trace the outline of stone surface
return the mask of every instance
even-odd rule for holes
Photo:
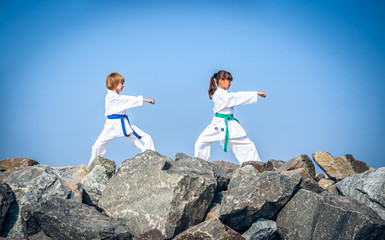
[[[285,206],[280,212],[277,217],[277,222],[278,231],[281,237],[286,240],[299,240],[303,239],[306,240],[311,239],[318,240],[331,239],[335,240],[356,239],[384,239],[385,235],[385,222],[371,209],[365,205],[358,202],[352,199],[340,196],[336,196],[325,191],[321,194],[317,194],[313,192],[301,189]]]
[[[297,169],[292,170],[288,171],[284,171],[280,173],[284,175],[289,175],[298,174],[302,179],[300,187],[318,193],[322,192],[323,190],[320,186],[310,175],[304,168],[299,168]]]
[[[337,191],[337,187],[335,185],[331,185],[327,187],[327,191],[332,194],[336,195],[340,195],[338,189]]]
[[[13,158],[9,159],[5,159],[1,161],[0,162],[0,171],[4,171],[9,170],[13,168],[21,167],[32,166],[39,164],[37,161],[32,160],[28,158]]]
[[[244,238],[237,232],[233,230],[227,226],[223,225],[218,219],[214,218],[204,222],[192,227],[173,238],[173,240],[244,240]]]
[[[227,193],[223,198],[221,204],[220,217],[219,219],[226,225],[237,231],[242,232],[251,226],[251,224],[259,218],[263,218],[272,219],[300,187],[301,179],[300,175],[295,175],[287,176],[272,172],[257,173],[252,166],[246,166],[234,172],[231,178]]]
[[[275,171],[285,163],[285,162],[281,160],[277,160],[271,159],[272,160],[268,160],[265,164],[265,171]]]
[[[245,239],[246,240],[271,240],[275,238],[277,234],[277,227],[275,222],[274,221],[261,218],[254,222],[250,228],[244,233],[242,235]]]
[[[310,176],[314,179],[315,177],[315,170],[314,165],[312,161],[307,155],[303,154],[302,154],[286,162],[281,166],[277,169],[277,172],[280,172],[293,170],[297,169],[302,168],[307,172],[308,172]]]
[[[351,176],[337,183],[336,186],[340,192],[344,195],[352,198],[371,207],[381,217],[385,220],[385,167]]]
[[[332,157],[329,153],[325,152],[317,152],[312,155],[314,160],[317,164],[329,177],[338,181],[343,179],[347,177],[358,173],[362,173],[369,170],[369,167],[363,162],[355,160],[353,156],[349,154],[339,157]]]
[[[225,169],[226,172],[230,174],[235,171],[235,170],[240,168],[240,166],[236,164],[230,162],[224,161],[213,161],[212,163],[224,169]]]
[[[153,151],[146,151],[131,159],[124,161],[107,185],[99,202],[98,206],[103,209],[109,216],[127,220],[130,228],[134,235],[140,235],[153,229],[157,229],[168,239],[192,226],[197,224],[205,218],[206,211],[213,201],[215,189],[217,188],[217,178],[214,173],[212,166],[206,161],[198,159],[183,159],[178,161],[174,161]]]
[[[252,166],[260,173],[264,172],[265,168],[265,164],[263,162],[259,161],[247,161],[243,163],[241,167],[246,167],[244,166],[250,165]]]
[[[97,165],[100,165],[104,167],[107,171],[107,173],[111,178],[114,173],[115,173],[116,165],[115,161],[105,158],[98,156],[92,163],[89,167],[88,165],[88,172],[91,172],[93,168]]]
[[[87,175],[89,173],[86,165],[82,164],[73,166],[57,167],[53,168],[69,175],[73,178],[75,182],[80,183]]]
[[[108,172],[104,167],[100,165],[96,165],[90,173],[85,177],[81,183],[82,183],[84,189],[83,196],[84,202],[85,202],[90,205],[94,205],[96,206],[101,197],[104,190],[110,178]]]
[[[22,220],[26,236],[30,237],[43,234],[52,239],[71,239],[75,240],[82,239],[132,239],[132,235],[129,230],[129,228],[120,221],[111,219],[103,215],[94,208],[74,201],[58,198],[54,198],[49,200],[40,202],[25,206],[22,211]]]
[[[15,201],[15,197],[13,195],[11,188],[5,183],[0,183],[0,234],[3,230],[4,226],[7,219],[7,215],[12,203]]]
[[[14,193],[16,198],[16,200],[11,206],[9,213],[9,221],[7,221],[2,237],[17,238],[22,238],[24,235],[19,214],[23,206],[45,200],[51,199],[56,197],[66,199],[70,199],[79,203],[82,203],[82,195],[83,189],[81,185],[76,183],[71,176],[47,166],[41,165],[36,165],[31,167],[18,168],[14,168],[6,172],[6,174],[1,176],[0,180],[8,184]]]
[[[321,180],[317,183],[319,184],[321,188],[326,189],[324,190],[328,189],[328,187],[336,183],[334,182],[336,181],[332,181],[334,180],[323,178],[325,179],[319,179]]]
[[[318,183],[321,179],[326,178],[325,174],[321,173],[317,174],[316,173],[315,179]]]

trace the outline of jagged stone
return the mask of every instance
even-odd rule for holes
[[[307,155],[303,154],[302,154],[286,162],[281,166],[277,169],[277,172],[289,171],[292,170],[302,168],[307,172],[308,172],[313,179],[315,178],[315,170],[314,165],[312,161]]]
[[[54,198],[49,200],[36,203],[23,207],[21,216],[26,237],[34,236],[43,233],[50,238],[59,240],[64,239],[71,239],[75,240],[82,239],[125,239],[132,239],[132,235],[129,230],[129,228],[120,221],[111,219],[103,215],[94,208],[74,201],[58,198]]]
[[[157,229],[153,229],[140,235],[135,238],[137,240],[163,240],[165,239],[161,232]]]
[[[70,199],[79,203],[82,203],[82,197],[83,187],[74,181],[71,176],[47,166],[41,165],[36,165],[31,167],[18,168],[14,168],[6,172],[7,174],[1,176],[3,182],[7,183],[15,194],[16,200],[11,206],[9,213],[9,217],[5,227],[5,230],[2,235],[3,237],[16,238],[23,238],[24,234],[22,228],[20,216],[20,211],[23,206],[45,200],[51,199],[55,197],[66,199]]]
[[[326,178],[325,174],[321,173],[317,174],[316,173],[315,180],[315,181],[319,182],[321,179]]]
[[[300,175],[302,179],[300,187],[318,193],[322,192],[323,190],[319,185],[310,175],[304,168],[299,168],[297,169],[292,170],[288,171],[284,171],[280,173],[286,175],[291,175],[296,174]]]
[[[90,173],[83,179],[82,183],[84,190],[83,195],[84,202],[85,202],[90,205],[94,205],[96,206],[101,197],[104,190],[110,178],[108,172],[104,167],[100,165],[96,165]]]
[[[9,159],[5,159],[1,161],[0,162],[0,171],[4,171],[9,170],[13,168],[23,167],[32,166],[39,164],[37,161],[32,160],[28,158],[13,158]]]
[[[329,153],[325,152],[317,152],[312,155],[314,160],[317,164],[329,177],[338,181],[343,179],[347,177],[358,173],[362,173],[369,170],[369,167],[363,162],[355,160],[353,156],[349,154],[339,157],[332,157]]]
[[[240,166],[236,164],[229,162],[225,161],[221,161],[222,160],[218,161],[213,161],[212,163],[224,169],[225,169],[225,171],[229,174],[230,174],[235,171],[235,170],[240,168]]]
[[[7,215],[12,203],[15,201],[15,197],[13,195],[11,188],[5,183],[0,183],[0,233],[2,232],[5,224],[6,218],[7,220]]]
[[[227,193],[223,198],[221,205],[220,215],[219,219],[226,225],[230,226],[234,230],[242,232],[251,226],[251,224],[259,218],[263,218],[272,219],[300,187],[301,177],[297,175],[288,176],[272,172],[257,173],[253,166],[246,166],[235,171],[232,176],[228,188]]]
[[[245,240],[239,233],[224,225],[218,220],[218,219],[214,218],[209,220],[192,227],[176,236],[173,240]]]
[[[111,178],[114,173],[115,173],[116,165],[115,161],[105,158],[98,156],[92,163],[89,167],[88,165],[88,172],[91,172],[96,165],[100,165],[104,167],[106,169],[107,173]]]
[[[87,175],[89,173],[86,165],[82,164],[73,166],[57,167],[53,168],[69,175],[73,178],[75,182],[80,183]]]
[[[194,157],[189,156],[183,153],[177,153],[175,157],[175,161],[177,161],[183,159],[193,159]]]
[[[131,159],[127,160],[123,162],[115,174],[108,183],[98,204],[109,216],[127,220],[130,228],[135,235],[140,235],[153,229],[158,229],[168,239],[183,231],[189,227],[195,225],[203,220],[207,210],[213,200],[215,191],[217,184],[217,180],[212,167],[207,161],[196,159],[174,161],[153,151],[146,151]]]
[[[281,160],[277,160],[271,159],[272,160],[268,160],[265,164],[265,171],[275,171],[285,163],[285,162]]]
[[[219,216],[221,205],[217,203],[217,204],[214,205],[214,206],[210,208],[206,216],[205,221],[209,220],[213,218],[219,218]]]
[[[336,181],[332,181],[334,180],[323,178],[325,179],[321,179],[318,183],[319,184],[321,188],[326,189],[324,190],[328,189],[328,187],[336,183],[334,182]]]
[[[280,212],[277,217],[277,222],[278,231],[281,237],[286,240],[306,240],[311,239],[318,240],[331,239],[335,240],[356,239],[384,239],[385,235],[385,222],[371,209],[365,205],[348,198],[331,194],[325,191],[320,194],[315,193],[307,190],[301,189],[285,206]]]
[[[247,161],[243,163],[241,167],[244,167],[250,165],[254,167],[259,173],[261,173],[265,171],[265,164],[263,162],[259,161]]]
[[[332,194],[336,195],[340,195],[338,191],[336,186],[335,185],[331,185],[327,187],[327,191]]]
[[[354,175],[346,178],[336,184],[336,186],[342,195],[348,196],[358,201],[367,205],[377,212],[378,215],[384,219],[385,219],[385,167],[383,167],[378,169],[369,171],[364,173]]]
[[[275,222],[274,221],[261,218],[254,222],[250,228],[244,233],[242,235],[245,239],[246,240],[271,240],[275,238],[277,234],[277,227]]]

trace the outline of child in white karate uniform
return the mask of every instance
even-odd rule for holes
[[[155,103],[154,99],[147,99],[142,96],[136,96],[119,95],[125,86],[123,76],[118,73],[111,73],[106,79],[107,94],[105,98],[105,115],[107,118],[103,130],[93,146],[90,160],[88,166],[95,160],[97,156],[102,156],[105,154],[107,145],[112,139],[119,137],[124,137],[132,142],[143,152],[146,150],[155,150],[151,136],[144,132],[134,125],[131,125],[126,114],[126,109],[142,106],[144,101],[151,104]]]
[[[227,144],[232,148],[234,154],[241,165],[246,161],[261,161],[255,146],[253,142],[246,136],[246,133],[238,121],[233,115],[235,106],[256,103],[258,96],[265,98],[266,96],[265,92],[227,92],[231,85],[232,79],[231,73],[222,70],[212,76],[210,80],[209,92],[209,98],[213,100],[213,105],[214,116],[211,123],[201,134],[198,138],[195,144],[195,157],[208,160],[210,156],[211,143],[219,141],[224,145],[224,151],[227,152]]]

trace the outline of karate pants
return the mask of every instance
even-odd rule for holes
[[[143,138],[139,139],[134,135],[132,134],[131,133],[129,137],[124,136],[122,132],[118,131],[115,131],[114,128],[105,128],[100,135],[93,146],[92,147],[92,151],[90,160],[88,166],[90,166],[92,162],[93,161],[99,156],[103,157],[106,152],[106,148],[109,142],[113,139],[119,137],[124,137],[134,143],[136,147],[137,147],[143,152],[146,150],[155,150],[154,146],[153,141],[150,135],[149,135],[134,125],[132,125],[132,128]]]
[[[246,136],[238,138],[230,138],[228,144],[231,148],[238,161],[241,166],[243,162],[250,161],[261,161],[254,143]],[[220,135],[218,134],[214,136],[210,135],[206,136],[202,134],[198,139],[195,144],[195,157],[203,159],[208,160],[210,156],[211,144],[214,142],[220,141],[223,146],[224,140],[220,140]]]

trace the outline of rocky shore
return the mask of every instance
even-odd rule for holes
[[[257,239],[272,240],[286,239],[290,240],[329,239],[370,239],[381,240],[385,239],[385,168],[373,169],[349,154],[336,158],[325,152],[317,152],[312,155],[313,161],[306,155],[301,155],[287,161],[271,160],[264,162],[246,162],[242,166],[222,161],[209,162],[182,154],[177,154],[174,160],[153,151],[147,151],[121,163],[117,170],[114,161],[99,157],[91,167],[83,165],[63,167],[50,167],[26,158],[6,159],[0,162],[0,237],[12,239],[50,240],[55,239],[136,239],[140,240],[187,239],[223,240],[240,239],[253,240]],[[324,174],[315,174],[314,162],[323,170]]]

